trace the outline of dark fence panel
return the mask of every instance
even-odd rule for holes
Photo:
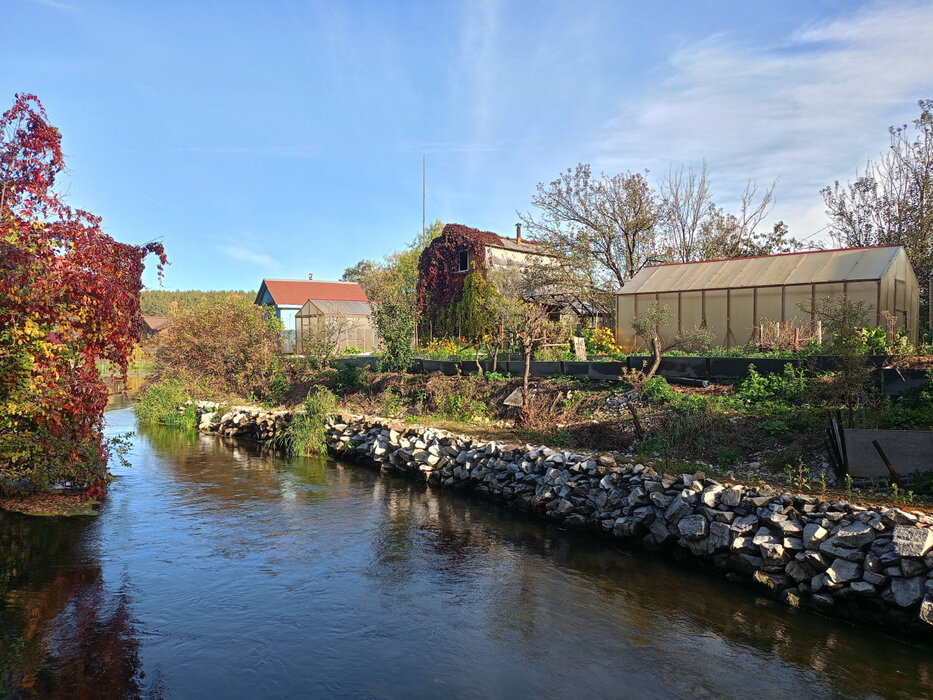
[[[594,362],[588,363],[588,375],[591,379],[602,380],[618,380],[626,367],[626,363],[614,361],[606,361],[604,362]]]
[[[592,363],[584,361],[564,361],[563,363],[562,374],[579,378],[589,376],[589,370]]]
[[[663,357],[659,368],[663,376],[667,377],[672,376],[705,379],[709,379],[709,358],[701,357]]]
[[[698,379],[740,379],[748,374],[749,367],[753,365],[759,374],[781,374],[788,365],[797,368],[811,368],[821,371],[831,371],[838,368],[839,358],[831,356],[816,356],[808,358],[777,358],[663,357],[657,374],[666,378],[683,377]],[[565,375],[579,378],[586,377],[598,380],[616,380],[627,367],[641,369],[651,365],[652,358],[645,356],[629,356],[625,362],[613,361],[531,361],[530,375],[541,378]],[[415,358],[412,371],[441,372],[449,376],[459,374],[476,374],[478,370],[474,359],[460,362]],[[918,370],[902,370],[910,379],[908,381],[888,377],[898,377],[896,370],[884,370],[885,392],[895,395],[924,382],[925,372]],[[524,363],[521,354],[499,355],[496,372],[520,376],[524,373]],[[369,357],[337,359],[336,365],[348,363],[375,368],[379,358]],[[879,367],[886,358],[875,356],[869,358],[869,366]],[[480,364],[484,372],[492,372],[492,360],[481,360]]]
[[[881,369],[884,391],[885,395],[898,396],[902,395],[912,388],[924,386],[928,383],[927,371],[923,370],[901,369]]]
[[[531,376],[543,378],[548,377],[552,377],[561,375],[561,362],[557,361],[558,362],[531,362],[530,372]]]
[[[748,374],[749,367],[753,365],[759,374],[780,374],[784,372],[786,366],[790,365],[796,367],[800,366],[800,360],[787,358],[735,358],[714,357],[709,358],[710,378],[741,378]]]

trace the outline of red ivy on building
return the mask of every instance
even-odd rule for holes
[[[458,224],[446,224],[442,234],[427,247],[420,257],[418,268],[419,273],[417,291],[419,311],[430,318],[439,309],[445,309],[458,302],[462,295],[466,273],[459,270],[460,254],[462,250],[468,253],[468,269],[480,272],[485,279],[488,273],[486,254],[486,245],[502,245],[502,240],[497,234],[479,230]]]

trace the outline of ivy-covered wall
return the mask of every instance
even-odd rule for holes
[[[459,271],[460,251],[467,250],[470,270],[477,270],[485,279],[488,273],[486,245],[502,245],[502,240],[497,234],[479,230],[458,224],[446,224],[441,235],[428,246],[421,255],[418,267],[419,274],[417,292],[419,310],[426,320],[432,320],[458,302],[462,296],[464,280],[467,273]]]

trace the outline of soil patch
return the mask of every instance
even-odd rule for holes
[[[45,492],[22,492],[5,495],[0,498],[0,510],[38,516],[77,516],[98,515],[97,508],[99,501],[85,497],[84,493],[64,490]]]

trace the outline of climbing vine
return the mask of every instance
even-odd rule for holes
[[[438,329],[437,333],[456,332],[454,328],[447,328],[451,323],[454,308],[462,298],[467,273],[459,270],[460,251],[467,251],[470,271],[487,279],[486,245],[501,245],[501,238],[494,233],[481,231],[458,224],[447,224],[444,228],[442,234],[427,247],[421,256],[418,267],[419,274],[417,292],[419,310],[424,318],[431,320]]]
[[[53,188],[56,176],[64,170],[60,132],[48,123],[46,112],[35,95],[16,95],[14,105],[0,117],[0,487],[8,481],[25,481],[38,488],[60,483],[75,487],[101,486],[106,475],[108,448],[101,429],[108,394],[97,367],[98,360],[108,360],[125,377],[128,358],[140,332],[139,294],[145,257],[151,253],[158,257],[160,274],[166,260],[162,244],[130,245],[116,241],[100,229],[100,217],[66,206]]]

